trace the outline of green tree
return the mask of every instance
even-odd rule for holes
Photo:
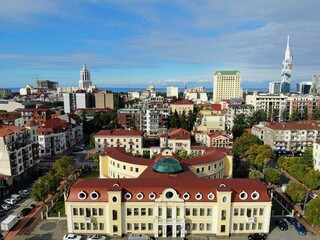
[[[263,178],[263,174],[258,170],[254,168],[250,168],[249,171],[249,175],[248,173],[249,178],[256,179],[261,179]]]
[[[313,169],[315,168],[311,167],[307,173],[304,177],[303,179],[303,183],[307,186],[312,189],[318,189],[320,186],[320,172]]]
[[[301,115],[301,120],[308,120],[309,116],[308,118],[308,108],[305,104],[303,107],[302,117]]]
[[[169,124],[170,128],[179,128],[180,126],[180,119],[178,114],[176,110],[175,111],[173,114],[171,111],[170,115],[170,119]]]
[[[272,121],[279,122],[279,115],[280,111],[279,108],[275,108],[272,110],[271,119],[270,120]]]
[[[275,184],[279,182],[281,174],[280,172],[273,168],[269,167],[270,168],[265,168],[264,171],[264,179],[268,182]]]
[[[95,140],[94,136],[96,135],[96,132],[92,133],[90,135],[90,143],[89,144],[92,149],[96,148],[95,147]]]
[[[307,192],[306,190],[301,184],[293,183],[295,182],[290,182],[286,189],[286,194],[295,202],[299,202],[299,203],[304,201]]]
[[[318,107],[312,112],[312,120],[320,120],[320,111]]]
[[[264,144],[263,143],[258,137],[249,133],[243,133],[241,136],[236,139],[233,145],[233,149],[232,147],[233,152],[235,155],[240,157],[240,158],[244,157],[247,150],[252,146],[255,144],[260,145]]]
[[[299,119],[299,113],[297,109],[293,111],[289,119],[290,123],[291,122],[299,121],[300,117]]]
[[[55,175],[59,178],[64,178],[68,176],[73,168],[75,163],[75,161],[69,157],[66,156],[61,158],[57,160],[56,160],[53,166],[54,172],[55,170]]]
[[[258,110],[254,112],[251,117],[248,117],[249,127],[251,127],[256,124],[260,123],[262,121],[266,121],[267,119],[267,113],[263,110]]]
[[[307,203],[305,212],[305,216],[309,222],[317,226],[320,226],[320,198],[316,198],[311,200]]]
[[[94,162],[99,163],[100,156],[99,152],[95,152],[92,156],[93,163]]]
[[[55,192],[58,185],[58,179],[55,177],[53,172],[49,170],[49,174],[38,178],[32,186],[32,188],[30,194],[31,198],[36,201],[42,201],[46,198],[49,193],[51,193]]]
[[[187,130],[188,129],[188,125],[186,113],[187,112],[183,111],[180,117],[180,127]]]
[[[234,120],[234,125],[232,129],[232,133],[234,138],[235,139],[242,135],[244,133],[244,129],[250,126],[249,125],[247,122],[247,118],[246,115],[241,113],[241,114],[236,115],[235,119]]]
[[[308,166],[313,166],[313,148],[309,147],[307,147],[304,152],[301,156],[301,162],[299,163],[303,164],[306,164]]]

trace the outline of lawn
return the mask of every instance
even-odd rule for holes
[[[50,216],[50,213],[55,214],[59,212],[60,212],[61,215],[65,215],[65,206],[64,199],[62,196],[60,199],[49,212],[49,214]]]

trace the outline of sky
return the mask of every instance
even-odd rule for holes
[[[94,85],[102,88],[124,87],[128,88],[154,86],[159,88],[168,86],[189,87],[204,86],[212,89],[214,72],[220,70],[240,70],[243,88],[267,88],[270,81],[280,81],[282,65],[286,46],[287,36],[290,35],[290,46],[293,56],[292,84],[303,81],[311,81],[312,75],[320,74],[319,65],[320,48],[319,44],[320,28],[320,0],[287,0],[283,1],[275,0],[256,1],[252,0],[200,0],[196,1],[180,0],[21,0],[1,1],[0,16],[0,88],[24,87],[28,84],[36,86],[36,79],[58,81],[61,87],[78,86],[79,76],[82,65],[86,62]]]

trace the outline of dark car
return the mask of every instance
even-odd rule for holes
[[[286,217],[287,222],[291,224],[291,225],[295,225],[297,222],[294,218],[290,217]]]
[[[250,234],[248,237],[248,240],[263,240],[267,239],[267,235],[262,233],[252,233],[254,234]]]
[[[19,214],[20,217],[24,217],[30,213],[32,209],[28,208],[24,208]]]
[[[288,226],[287,222],[286,222],[283,220],[278,220],[277,219],[276,224],[279,228],[279,229],[283,231],[287,231],[288,230]]]
[[[306,228],[302,225],[298,223],[296,225],[295,223],[295,228],[299,234],[300,235],[304,236],[305,235],[307,234]]]

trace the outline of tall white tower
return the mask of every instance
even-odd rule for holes
[[[81,71],[80,72],[79,88],[82,89],[86,89],[90,87],[91,85],[92,87],[92,82],[90,78],[90,71],[86,68],[86,64],[83,64],[83,67]]]
[[[287,40],[287,44],[285,53],[285,57],[282,63],[283,63],[283,67],[281,77],[281,92],[284,93],[290,93],[291,74],[292,68],[292,61],[293,57],[289,47],[289,36],[288,34]]]

